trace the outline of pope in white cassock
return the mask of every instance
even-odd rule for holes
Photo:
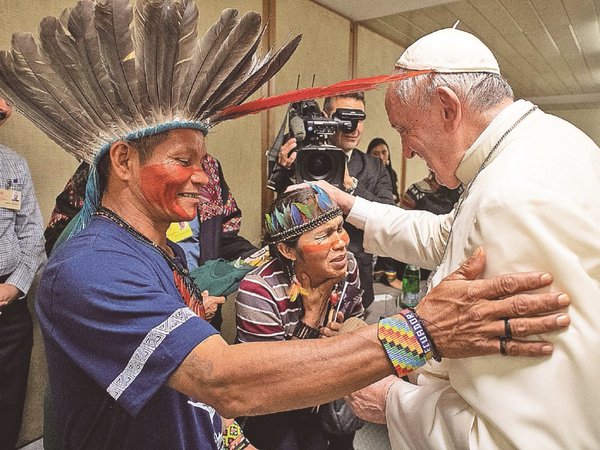
[[[436,271],[432,281],[434,287],[480,246],[487,254],[486,278],[503,273],[536,270],[552,272],[554,281],[549,290],[566,292],[571,298],[569,314],[573,322],[567,330],[544,336],[556,347],[553,356],[544,359],[506,358],[502,355],[511,352],[512,324],[505,319],[505,336],[499,336],[499,355],[431,363],[414,384],[391,378],[355,395],[354,408],[372,421],[379,407],[387,422],[393,449],[600,449],[600,390],[597,386],[600,369],[600,167],[600,149],[589,137],[568,122],[542,111],[527,100],[514,101],[511,87],[500,75],[498,63],[489,49],[473,35],[454,29],[444,29],[425,36],[408,48],[396,63],[396,70],[433,69],[435,73],[395,83],[388,88],[386,106],[391,125],[400,133],[405,157],[421,156],[441,183],[453,189],[462,183],[467,189],[451,213],[442,217],[419,211],[408,211],[335,192],[333,196],[349,213],[348,222],[365,229],[365,249],[378,255],[389,256]]]

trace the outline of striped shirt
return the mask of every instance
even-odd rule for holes
[[[0,207],[0,276],[10,275],[6,283],[16,286],[24,295],[28,292],[37,270],[44,259],[43,246],[43,234],[44,226],[38,203],[35,197],[31,177],[27,163],[22,157],[12,150],[0,144],[0,189],[7,189],[21,192],[21,204],[19,210]]]
[[[274,259],[248,273],[241,283],[238,292],[236,300],[236,306],[237,342],[271,341],[286,340],[291,339],[296,325],[303,315],[301,299],[292,302],[288,295],[289,284],[279,259]],[[341,281],[340,286],[346,282],[355,288],[346,289],[347,293],[351,292],[362,294],[356,261],[353,255],[348,251],[348,274],[345,279]],[[358,300],[348,316],[361,316],[364,312],[362,302]],[[347,294],[340,301],[345,302],[352,301]]]

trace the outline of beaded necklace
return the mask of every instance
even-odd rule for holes
[[[473,178],[469,183],[462,194],[458,202],[454,216],[441,260],[440,261],[433,273],[436,273],[445,261],[451,241],[454,224],[461,210],[463,204],[467,198],[471,188],[478,176],[489,163],[492,157],[502,142],[521,122],[539,107],[534,106],[528,110],[520,117],[506,130],[493,147],[481,165]],[[431,288],[431,284],[433,277],[430,277],[428,283],[428,292]]]
[[[202,297],[200,291],[191,278],[187,269],[180,264],[163,249],[133,227],[113,211],[107,208],[100,206],[94,214],[94,216],[99,216],[108,219],[127,232],[139,241],[147,245],[157,252],[165,259],[172,271],[175,285],[185,303],[195,314],[204,319],[206,318]]]

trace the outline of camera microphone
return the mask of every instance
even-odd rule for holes
[[[290,118],[289,123],[290,135],[295,138],[296,138],[297,142],[301,142],[305,139],[306,135],[306,131],[303,119],[300,116],[294,115]]]

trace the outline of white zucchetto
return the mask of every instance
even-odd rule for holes
[[[419,39],[405,50],[396,63],[394,67],[410,70],[432,70],[441,73],[482,72],[500,74],[498,62],[488,47],[472,34],[452,28],[448,28],[433,32]]]

